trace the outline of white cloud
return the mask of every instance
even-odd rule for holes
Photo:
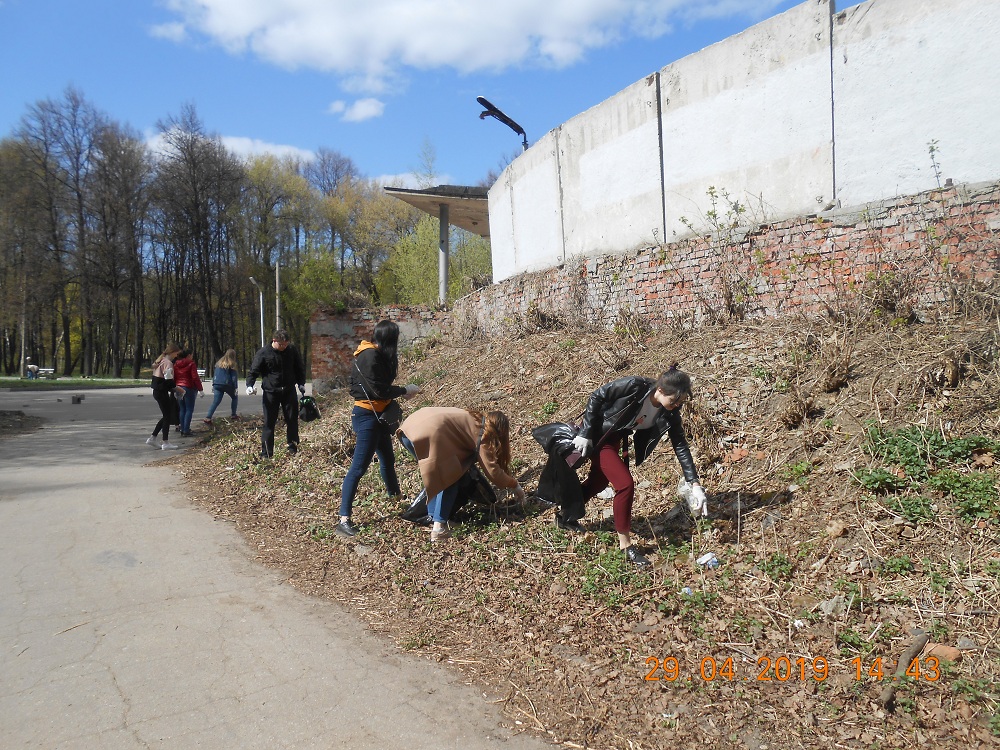
[[[365,98],[355,102],[344,110],[342,119],[346,122],[360,122],[381,116],[385,109],[385,104],[378,99],[370,98]]]
[[[580,60],[588,51],[631,36],[657,37],[670,31],[672,21],[739,15],[761,17],[777,6],[781,0],[546,0],[506,0],[502,2],[478,2],[474,0],[293,0],[166,0],[167,7],[179,14],[188,32],[201,33],[233,53],[251,52],[262,59],[290,69],[302,67],[337,73],[357,92],[380,93],[406,68],[430,69],[446,66],[460,71],[499,70],[519,65],[568,66]]]
[[[149,30],[152,37],[163,39],[177,43],[183,42],[186,38],[187,34],[185,24],[177,22],[175,23],[168,23],[152,26]]]
[[[291,157],[310,162],[315,156],[312,151],[288,145],[274,144],[252,138],[236,136],[221,136],[221,140],[228,149],[239,156],[245,157],[264,154],[269,154],[279,157]]]
[[[409,173],[379,175],[373,179],[375,183],[383,187],[396,187],[410,189],[419,189],[422,187],[420,179],[414,173],[408,172]]]
[[[270,154],[280,158],[291,157],[305,161],[311,161],[316,155],[311,151],[288,145],[274,144],[257,139],[239,136],[220,136],[220,140],[229,151],[243,158],[256,155]],[[162,133],[146,132],[146,144],[154,154],[162,154],[165,150],[165,140]]]

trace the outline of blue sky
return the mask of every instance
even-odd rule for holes
[[[483,95],[524,127],[530,144],[562,123],[667,64],[801,3],[797,0],[0,0],[0,136],[10,135],[33,102],[58,97],[72,84],[102,112],[153,139],[157,122],[179,114],[184,104],[193,104],[208,131],[220,135],[236,152],[312,153],[324,146],[350,157],[365,176],[388,182],[419,168],[425,146],[433,148],[438,183],[474,185],[520,152],[520,137],[491,117],[480,121],[476,95]]]

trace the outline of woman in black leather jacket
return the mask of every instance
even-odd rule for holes
[[[649,456],[664,434],[669,436],[686,480],[693,485],[692,492],[701,508],[705,501],[689,446],[686,440],[679,409],[691,392],[691,379],[674,364],[656,380],[635,376],[618,379],[599,388],[589,398],[580,432],[573,442],[576,449],[584,456],[592,456],[589,476],[583,484],[583,499],[590,499],[610,484],[615,490],[613,507],[615,528],[619,537],[620,547],[630,561],[642,567],[651,564],[631,543],[631,521],[635,490],[634,480],[627,464],[627,440],[631,435],[637,467]],[[572,528],[575,524],[563,521],[560,526]]]

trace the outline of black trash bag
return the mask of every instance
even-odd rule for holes
[[[303,395],[299,401],[299,421],[308,422],[321,418],[321,414],[315,401],[312,397]]]
[[[573,444],[573,439],[579,434],[579,427],[571,423],[553,422],[532,429],[532,436],[541,446],[544,452],[550,456],[557,455],[564,459],[571,469],[575,469],[582,465],[586,459],[582,456]]]
[[[559,520],[565,523],[575,523],[586,515],[586,502],[583,497],[582,485],[575,470],[586,461],[573,444],[573,438],[578,435],[579,429],[576,425],[570,423],[554,422],[539,426],[532,430],[532,436],[538,442],[549,457],[539,479],[535,495],[547,502],[556,504],[561,508],[557,515]]]
[[[455,516],[456,512],[470,502],[479,505],[491,505],[497,503],[497,496],[492,486],[474,463],[461,478],[458,483],[458,489],[455,500],[450,513],[449,520]],[[409,508],[399,515],[403,519],[422,526],[430,526],[434,520],[428,515],[426,490],[422,489]]]

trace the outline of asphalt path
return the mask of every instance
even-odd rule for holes
[[[0,408],[45,418],[45,426],[34,433],[0,439],[0,748],[339,748],[419,750],[423,748],[546,748],[541,740],[504,729],[497,708],[448,668],[410,656],[370,632],[339,605],[302,595],[254,560],[251,551],[230,524],[213,519],[188,500],[178,474],[161,461],[177,452],[155,450],[144,444],[159,414],[148,388],[76,391],[0,391]],[[260,397],[240,397],[241,412],[259,409]],[[206,399],[198,400],[196,425],[207,407]],[[181,446],[191,441],[171,436]],[[228,415],[228,399],[219,410]]]

